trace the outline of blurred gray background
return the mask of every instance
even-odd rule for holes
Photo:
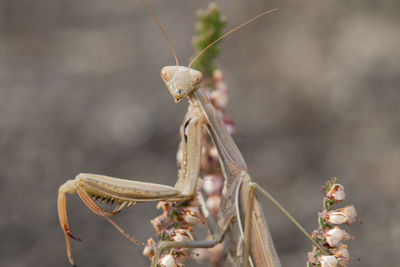
[[[400,167],[400,15],[400,1],[359,1],[331,0],[300,1],[224,0],[216,1],[228,19],[228,29],[265,10],[275,8],[280,10],[247,26],[224,41],[217,63],[224,73],[230,89],[229,113],[237,124],[239,131],[235,138],[248,163],[250,174],[276,197],[310,231],[317,226],[316,217],[321,205],[320,187],[332,176],[337,176],[344,185],[348,196],[347,204],[354,203],[364,224],[353,224],[348,229],[357,239],[349,244],[352,257],[361,258],[361,262],[353,261],[351,266],[397,266],[400,259],[400,208],[398,204]],[[175,104],[159,77],[160,67],[174,63],[168,45],[154,22],[136,0],[0,0],[0,198],[3,206],[0,218],[0,266],[68,266],[64,237],[58,222],[56,202],[59,185],[81,172],[91,172],[144,181],[173,185],[177,178],[175,158],[179,127],[188,103]],[[108,222],[92,213],[76,196],[68,196],[68,210],[72,231],[83,239],[81,243],[72,241],[73,254],[78,266],[149,266],[149,260],[142,256],[142,248],[131,243],[118,233]],[[210,1],[169,0],[146,0],[167,31],[182,64],[187,64],[193,53],[191,39],[195,32],[196,10],[206,7]],[[262,200],[283,266],[304,266],[307,252],[311,246],[297,230],[266,200]],[[149,221],[161,212],[155,209],[156,203],[138,205],[121,213],[115,220],[141,241],[156,234]],[[187,266],[200,266],[192,260]]]

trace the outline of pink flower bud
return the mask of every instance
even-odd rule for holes
[[[332,185],[331,189],[327,192],[326,196],[329,200],[330,199],[334,200],[335,203],[338,203],[344,200],[346,196],[343,186],[339,184],[336,184]]]
[[[222,109],[226,107],[228,100],[228,96],[227,87],[225,83],[221,81],[221,82],[218,83],[218,87],[217,90],[212,91],[211,94],[211,101],[214,106],[218,109]]]
[[[204,190],[207,195],[216,195],[221,193],[224,184],[224,180],[222,176],[218,175],[206,175],[204,178],[203,190]]]
[[[218,162],[219,160],[219,156],[217,148],[214,146],[212,146],[208,151],[208,153],[210,157],[214,162]]]
[[[155,244],[153,238],[151,238],[147,240],[147,244],[144,249],[143,251],[143,255],[149,258],[150,259],[154,256],[155,252]]]
[[[200,212],[198,208],[194,207],[185,207],[180,211],[182,218],[183,216],[184,221],[188,223],[189,224],[196,224],[201,222]]]
[[[157,217],[152,220],[151,219],[151,223],[157,232],[160,232],[162,229],[162,227],[164,219],[163,215],[161,215]]]
[[[335,256],[328,256],[324,255],[319,258],[319,259],[321,266],[322,267],[336,267],[338,263],[338,262]]]
[[[175,259],[172,255],[168,254],[166,255],[162,255],[160,259],[160,266],[163,267],[177,267],[177,265]]]
[[[212,79],[213,78],[215,82],[218,82],[222,80],[223,78],[223,74],[221,70],[217,69],[215,69],[212,75]]]
[[[353,238],[345,231],[336,226],[332,229],[326,232],[325,231],[324,237],[325,235],[326,240],[330,247],[339,247],[344,240],[348,240]]]
[[[214,218],[216,218],[218,210],[219,210],[221,199],[221,197],[217,195],[211,195],[213,196],[209,196],[206,202],[207,206],[207,207]]]

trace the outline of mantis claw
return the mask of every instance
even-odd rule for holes
[[[73,234],[72,233],[69,229],[65,229],[65,231],[68,235],[68,236],[77,241],[80,241],[81,243],[82,239],[78,237]]]

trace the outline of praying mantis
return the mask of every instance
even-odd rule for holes
[[[212,247],[221,242],[226,234],[230,234],[233,244],[230,253],[234,266],[246,267],[250,265],[257,267],[265,266],[272,267],[281,267],[280,261],[275,249],[261,208],[255,196],[256,190],[268,198],[312,241],[306,232],[266,191],[253,181],[247,171],[247,167],[242,155],[225,126],[220,116],[208,99],[201,87],[202,73],[190,67],[196,59],[214,44],[245,25],[275,10],[265,11],[226,33],[206,47],[203,51],[196,55],[187,67],[179,65],[176,53],[165,31],[151,11],[142,0],[139,0],[158,25],[167,41],[175,59],[177,65],[162,68],[161,77],[176,103],[181,102],[184,98],[188,98],[189,106],[180,129],[182,144],[183,157],[175,186],[170,186],[122,179],[101,175],[85,173],[78,174],[75,179],[69,180],[60,186],[58,198],[58,211],[60,223],[65,235],[69,262],[74,265],[71,251],[70,238],[81,240],[71,232],[67,217],[66,206],[66,194],[77,194],[91,211],[107,220],[128,239],[139,245],[144,245],[128,234],[110,218],[124,209],[141,202],[158,201],[183,201],[193,199],[196,195],[196,190],[200,169],[203,129],[206,128],[217,149],[220,163],[225,179],[224,192],[215,229],[211,229],[213,240],[176,241],[163,241],[158,245],[157,250],[152,260],[152,267],[156,267],[160,256],[163,250],[171,248],[207,248]],[[95,201],[99,199],[110,204],[116,203],[116,208],[112,211],[107,211],[97,205]]]

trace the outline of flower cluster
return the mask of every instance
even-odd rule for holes
[[[344,230],[337,225],[351,224],[357,220],[357,212],[353,205],[349,205],[342,208],[333,209],[334,207],[345,199],[346,195],[343,186],[337,183],[337,178],[332,178],[323,189],[324,197],[324,206],[323,210],[319,215],[319,228],[312,233],[312,237],[324,248],[328,251],[330,255],[325,255],[314,246],[312,252],[308,253],[307,267],[312,267],[316,266],[325,267],[347,267],[350,260],[350,255],[346,245],[342,242],[354,239],[354,238]]]
[[[157,232],[157,235],[161,241],[190,241],[194,240],[193,235],[193,225],[201,222],[201,215],[199,210],[197,201],[193,200],[194,201],[178,202],[159,202],[157,208],[162,208],[163,214],[150,221]],[[163,267],[183,267],[185,262],[190,256],[190,250],[186,248],[174,248],[176,249],[165,250],[159,261],[159,265]],[[144,249],[143,254],[150,259],[155,255],[157,245],[153,238],[147,240],[147,244]]]

